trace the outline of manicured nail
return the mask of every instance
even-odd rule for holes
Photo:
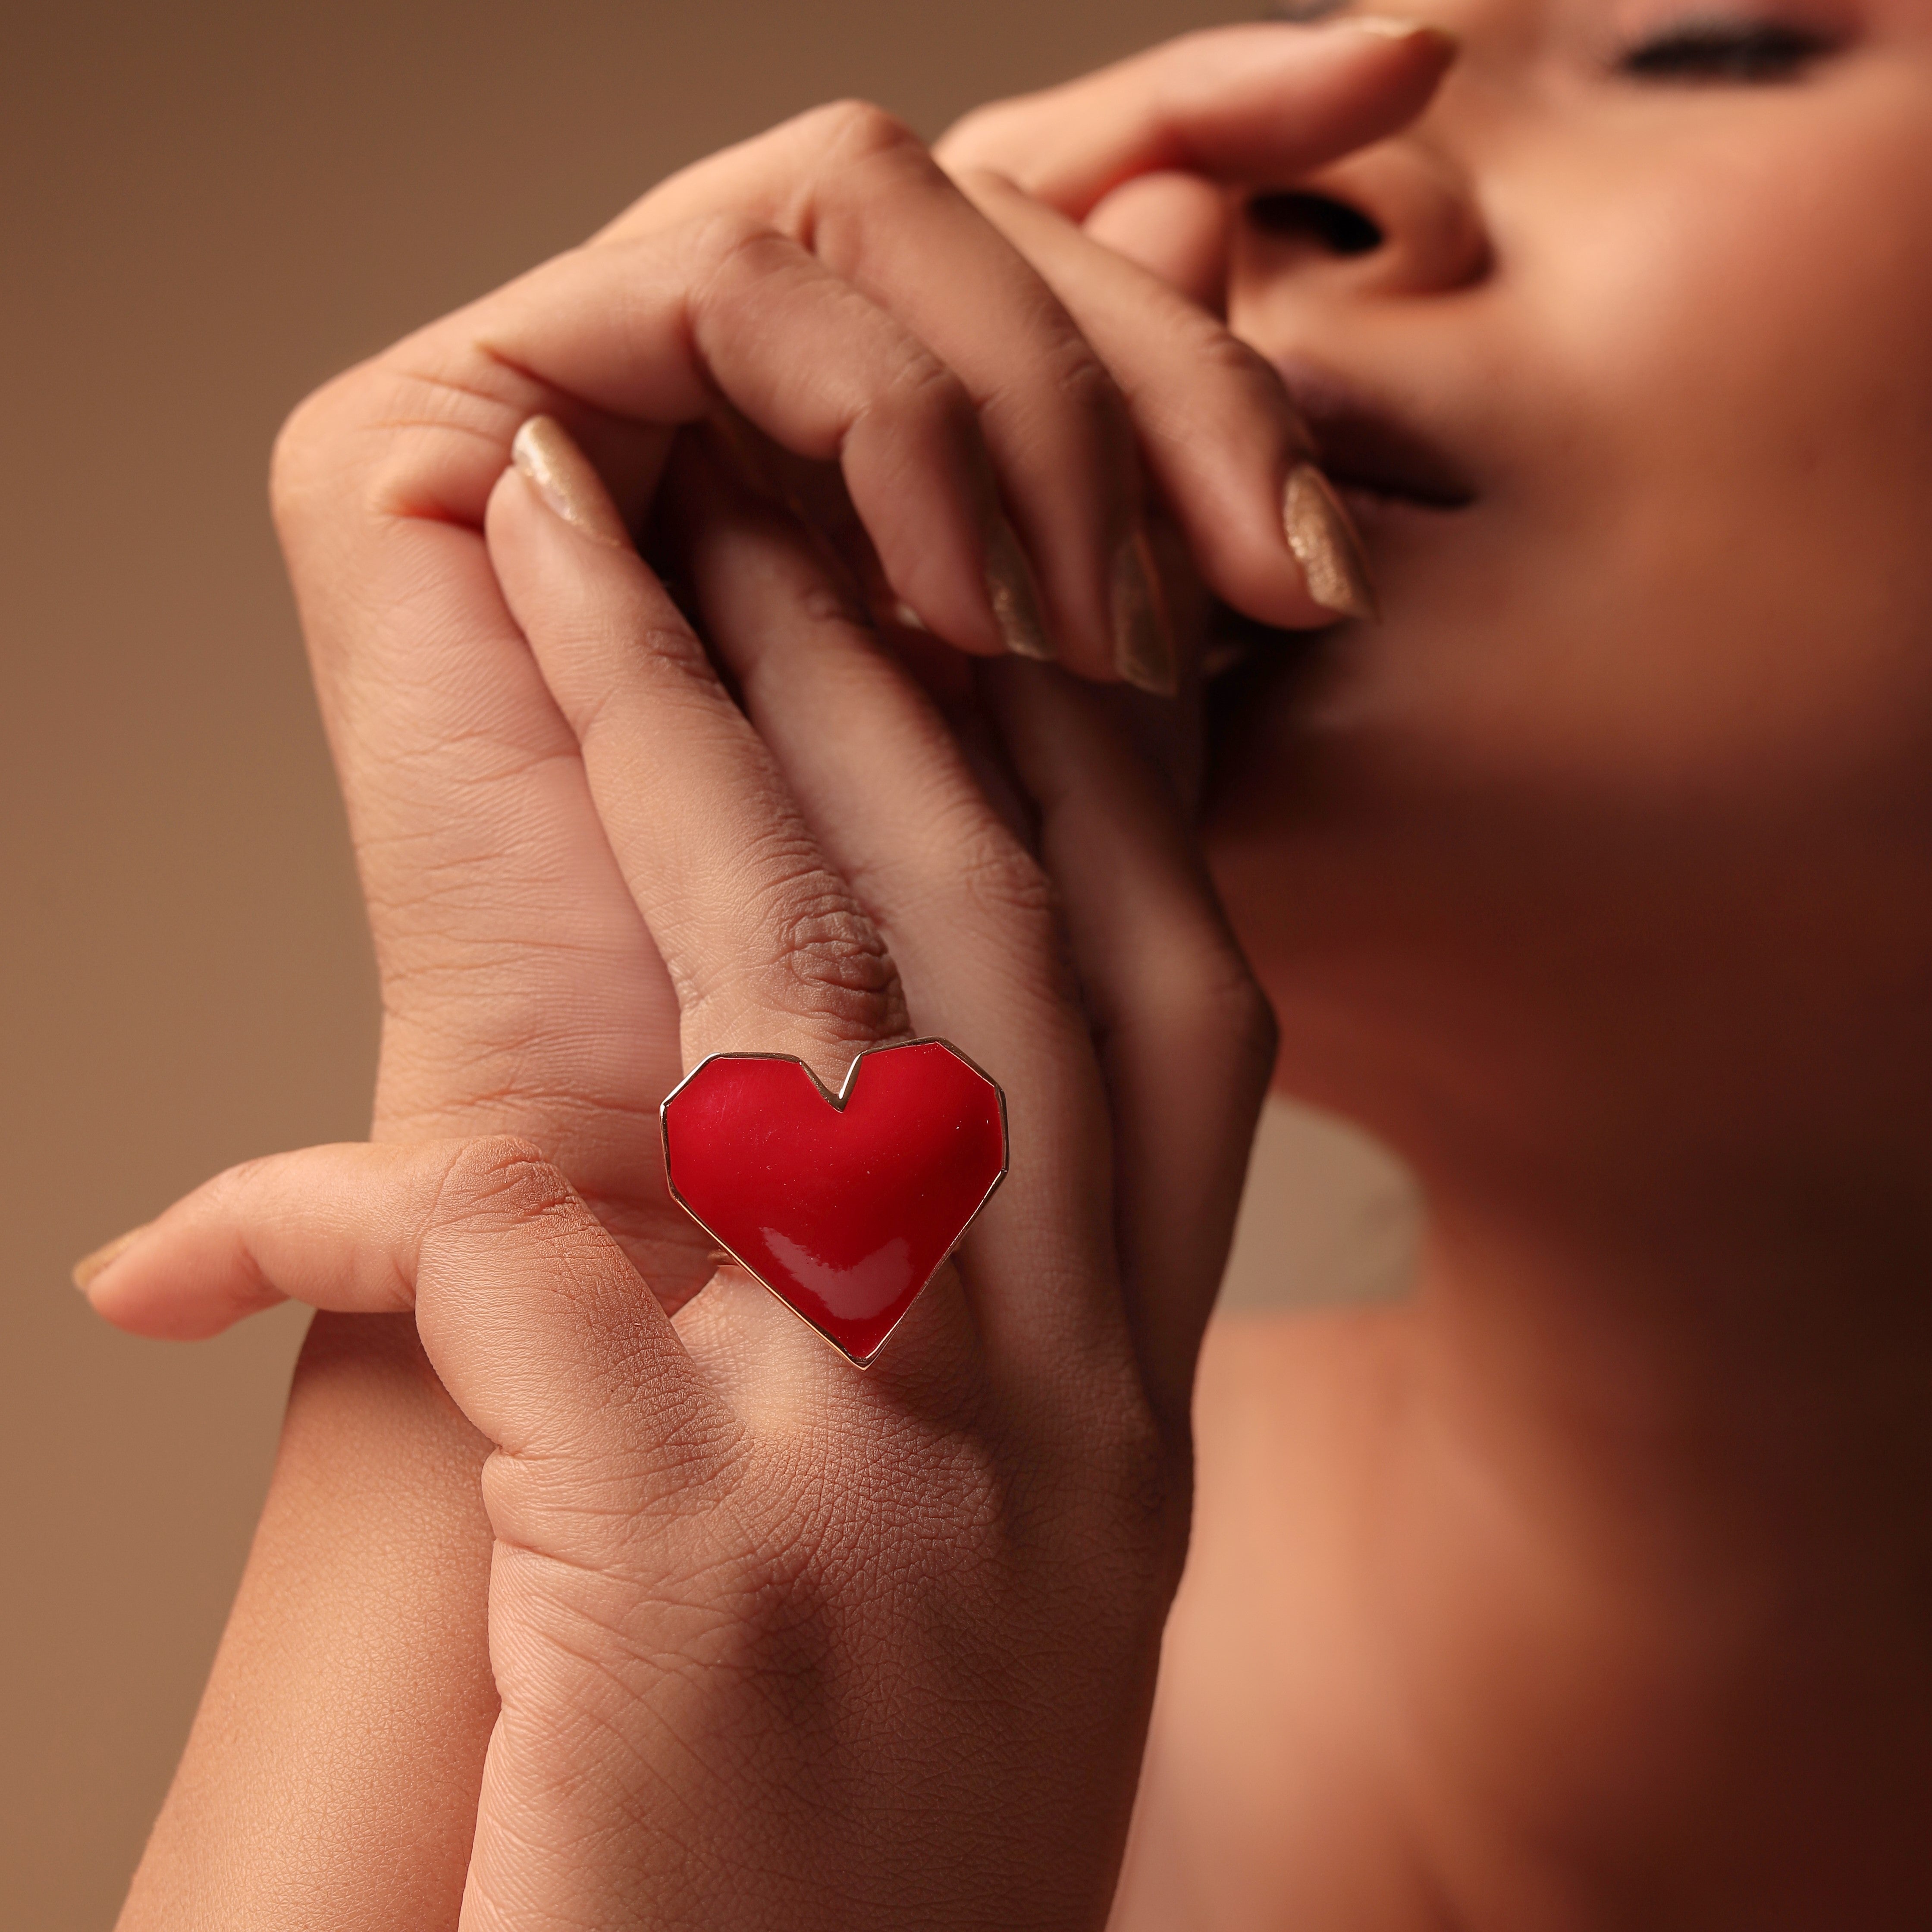
[[[146,1223],[130,1229],[82,1258],[72,1266],[71,1278],[76,1288],[85,1293],[106,1268],[141,1238],[152,1224]]]
[[[1424,35],[1431,36],[1453,47],[1460,44],[1454,35],[1439,26],[1412,19],[1369,14],[1351,14],[1336,17],[1330,24],[1338,28],[1353,30],[1391,40],[1407,40]]]
[[[1379,614],[1365,554],[1351,519],[1326,477],[1312,464],[1297,464],[1288,476],[1283,498],[1283,523],[1288,544],[1302,568],[1311,596],[1323,608],[1350,618],[1376,618]]]
[[[562,425],[553,418],[538,415],[527,420],[516,434],[511,452],[516,467],[548,507],[566,522],[593,541],[625,550],[632,548],[632,539],[600,476]]]
[[[1155,694],[1172,697],[1178,688],[1177,653],[1145,532],[1138,527],[1114,554],[1111,585],[1112,638],[1114,668],[1125,682]]]
[[[1055,654],[1043,614],[1036,579],[1016,532],[1003,515],[995,514],[986,532],[984,571],[988,596],[1005,646],[1014,656],[1036,661],[1052,662]]]

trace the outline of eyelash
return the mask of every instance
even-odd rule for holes
[[[1832,42],[1818,32],[1781,22],[1694,17],[1676,23],[1626,50],[1616,64],[1620,74],[1638,80],[1688,83],[1733,82],[1749,84],[1776,83],[1794,80],[1813,62],[1832,50]]]

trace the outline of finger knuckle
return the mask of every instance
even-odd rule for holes
[[[538,1144],[523,1136],[503,1133],[465,1142],[457,1150],[445,1177],[432,1218],[442,1222],[484,1222],[494,1228],[536,1226],[555,1219],[574,1206],[576,1196],[567,1178]]]
[[[724,284],[734,270],[764,266],[760,258],[781,249],[790,254],[782,238],[770,224],[741,209],[723,208],[694,216],[682,226],[681,250],[696,266],[692,284],[694,300],[705,287]]]
[[[271,512],[298,584],[325,583],[337,566],[346,530],[443,513],[453,478],[468,474],[482,444],[506,450],[511,433],[540,399],[538,386],[478,344],[463,338],[428,340],[426,332],[331,380],[297,405],[278,433],[270,459]]]
[[[1165,1003],[1189,1052],[1207,1066],[1264,1070],[1273,1066],[1278,1046],[1278,1027],[1274,1007],[1246,962],[1230,941],[1217,938],[1196,948],[1172,999]]]
[[[201,1190],[204,1199],[219,1217],[236,1212],[269,1168],[274,1156],[256,1156],[232,1166],[214,1177]]]
[[[1133,1015],[1177,1051],[1204,1066],[1231,1072],[1244,1067],[1272,1067],[1277,1045],[1276,1021],[1271,1004],[1232,937],[1216,919],[1204,916],[1173,921],[1130,951],[1109,1010],[1118,1022]]]
[[[1095,416],[1110,415],[1121,410],[1124,400],[1115,380],[1083,338],[1068,329],[1049,346],[1044,362],[1045,370],[1066,404],[1083,412]]]
[[[1049,875],[1037,860],[998,829],[980,825],[965,830],[952,843],[950,861],[958,888],[975,919],[995,923],[1040,946],[1050,944],[1057,922],[1059,898]]]
[[[840,1033],[875,1037],[894,1030],[897,976],[882,940],[868,920],[831,894],[788,907],[773,920],[770,973],[794,1010],[830,1021]]]
[[[1082,1413],[1077,1492],[1088,1532],[1124,1573],[1154,1580],[1163,1599],[1178,1583],[1191,1515],[1192,1478],[1185,1430],[1164,1425],[1146,1401],[1137,1368],[1122,1362],[1112,1375],[1096,1364],[1093,1389]]]
[[[752,938],[737,960],[757,1004],[827,1028],[837,1037],[870,1041],[904,1030],[903,1002],[896,968],[878,930],[855,904],[843,882],[826,871],[801,836],[770,842],[752,856]],[[725,990],[723,983],[697,989],[686,1008],[714,1003]]]
[[[976,434],[977,412],[973,398],[960,377],[914,338],[906,338],[894,366],[868,404],[855,419],[854,428],[867,419],[891,423],[902,429],[922,425],[933,435],[951,441]]]
[[[1114,1450],[1114,1494],[1116,1508],[1130,1534],[1155,1557],[1174,1562],[1174,1582],[1178,1582],[1178,1557],[1185,1544],[1191,1488],[1184,1469],[1178,1466],[1172,1442],[1144,1405],[1136,1404],[1120,1423]]]
[[[1184,345],[1189,365],[1208,381],[1241,392],[1244,400],[1277,408],[1286,406],[1288,394],[1280,376],[1259,352],[1208,316],[1184,315],[1182,326],[1191,329],[1192,338]]]
[[[285,537],[307,521],[324,487],[339,472],[344,408],[357,380],[355,371],[322,385],[298,403],[282,423],[271,449],[268,480],[271,512],[278,531]]]
[[[1134,436],[1124,396],[1114,375],[1081,335],[1070,326],[1056,334],[1038,366],[1060,406],[1083,425],[1109,459],[1124,462],[1130,460]]]
[[[848,97],[808,111],[795,125],[821,148],[835,165],[888,156],[926,153],[923,142],[904,121],[881,106],[862,98]]]
[[[1202,1001],[1210,1023],[1231,1058],[1273,1062],[1279,1042],[1279,1027],[1273,1005],[1246,962],[1229,947],[1224,950],[1217,970],[1208,975]]]

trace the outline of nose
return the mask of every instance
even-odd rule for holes
[[[1450,292],[1480,281],[1492,266],[1490,240],[1469,185],[1445,159],[1412,138],[1397,138],[1360,152],[1287,188],[1255,194],[1246,206],[1246,250],[1260,272],[1317,278],[1341,291],[1364,294],[1414,295]]]

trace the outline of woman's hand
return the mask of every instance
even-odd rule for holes
[[[674,177],[593,241],[406,340],[317,394],[291,421],[278,453],[275,502],[349,806],[376,934],[386,1010],[378,1136],[514,1129],[538,1135],[628,1243],[668,1240],[647,1172],[651,1108],[676,1071],[667,988],[590,813],[568,732],[539,685],[482,554],[481,513],[518,422],[540,411],[561,416],[590,449],[634,526],[655,484],[672,428],[726,402],[797,456],[838,460],[890,590],[928,626],[964,651],[1049,649],[1082,674],[1166,685],[1174,669],[1144,576],[1138,532],[1150,483],[1186,536],[1210,589],[1264,622],[1310,625],[1332,618],[1345,544],[1336,536],[1318,602],[1283,531],[1283,488],[1305,448],[1280,381],[1202,308],[1073,225],[1137,172],[1190,164],[1286,178],[1406,121],[1430,92],[1447,58],[1441,35],[1321,28],[1244,28],[1195,37],[1045,98],[968,122],[945,151],[973,184],[976,206],[896,122],[864,106],[825,109]]]
[[[1104,678],[1118,656],[1146,682],[1165,674],[1126,543],[1151,480],[1231,602],[1283,623],[1324,619],[1282,536],[1280,481],[1299,460],[1300,434],[1271,374],[1220,330],[1210,301],[1216,190],[1160,172],[1137,200],[1135,172],[1189,165],[1278,182],[1397,125],[1421,106],[1448,57],[1442,38],[1338,26],[1238,28],[1190,38],[1061,92],[968,122],[947,152],[976,203],[875,110],[827,110],[677,177],[596,239],[332,383],[292,418],[277,453],[274,500],[347,805],[374,934],[385,1017],[373,1133],[378,1142],[515,1133],[538,1144],[671,1308],[708,1279],[710,1246],[665,1196],[656,1106],[684,1070],[676,996],[602,822],[577,735],[544,685],[486,553],[482,519],[518,423],[547,410],[572,424],[637,528],[680,422],[728,399],[766,436],[810,459],[838,455],[890,593],[964,652],[1031,642],[1029,574],[1044,632],[1067,664]],[[487,1534],[475,1484],[483,1447],[422,1362],[412,1324],[320,1317],[304,1355],[266,1515],[195,1734],[136,1882],[128,1927],[193,1909],[206,1923],[440,1924],[453,1916],[496,1692],[482,1648]],[[1149,248],[1146,194],[1192,194],[1184,262]],[[1036,225],[1041,273],[984,211]],[[312,1740],[292,1776],[278,1738]],[[1018,208],[994,172],[1030,191]]]
[[[540,1146],[519,1138],[324,1149],[238,1169],[170,1212],[93,1280],[100,1312],[145,1332],[205,1332],[277,1294],[356,1313],[412,1309],[442,1382],[494,1448],[483,1486],[495,1538],[490,1652],[502,1702],[486,1768],[463,1920],[466,1926],[1097,1927],[1106,1915],[1132,1802],[1164,1617],[1186,1546],[1190,1383],[1273,1054],[1268,1012],[1222,922],[1168,790],[1107,724],[1101,694],[1051,669],[1004,666],[984,680],[1039,827],[1036,861],[988,800],[924,693],[849,608],[796,527],[704,456],[678,479],[702,506],[691,562],[742,711],[561,431],[537,424],[490,499],[489,548],[508,604],[578,745],[601,826],[677,991],[685,1059],[734,1048],[796,1052],[836,1082],[856,1050],[916,1030],[946,1034],[1004,1078],[1010,1115],[1010,1178],[867,1373],[858,1372],[733,1265],[673,1319]]]

